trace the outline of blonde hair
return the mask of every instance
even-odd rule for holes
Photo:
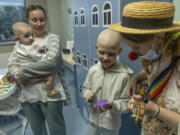
[[[164,41],[165,41],[164,44],[161,45],[161,50],[162,56],[166,57],[169,61],[173,61],[171,60],[175,58],[173,57],[180,56],[180,32],[169,32],[165,34]],[[151,61],[143,59],[142,60],[142,64],[145,71],[150,74],[152,72],[148,69],[149,65],[152,65],[153,67],[153,63],[156,61],[157,61],[157,59],[155,60],[149,60]]]
[[[165,43],[161,45],[161,50],[162,56],[166,57],[170,62],[175,56],[180,56],[180,32],[167,32],[166,34],[165,32],[165,37],[163,38],[164,42],[162,43]],[[126,39],[137,43],[141,43],[146,41],[151,40],[154,38],[155,34],[129,34],[121,33],[121,35],[126,41]],[[154,66],[155,61],[157,61],[157,59],[155,60],[148,60],[142,59],[142,65],[145,71],[150,74],[151,72],[149,68],[149,65]]]

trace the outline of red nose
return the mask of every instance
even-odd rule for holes
[[[129,52],[128,57],[128,58],[133,61],[137,59],[138,59],[139,56],[134,52],[133,51]]]

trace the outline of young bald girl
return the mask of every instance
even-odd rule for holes
[[[125,89],[130,78],[130,75],[134,72],[130,68],[117,61],[117,56],[119,56],[122,50],[120,46],[120,37],[119,33],[107,29],[101,32],[98,37],[96,46],[97,54],[99,59],[98,63],[90,68],[83,87],[82,94],[84,98],[89,104],[90,111],[89,124],[88,128],[87,135],[119,135],[119,131],[121,124],[121,114],[127,111],[127,103],[129,99],[126,94]]]

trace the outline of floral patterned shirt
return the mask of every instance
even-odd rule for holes
[[[165,87],[163,91],[153,102],[160,105],[160,106],[176,112],[179,113],[180,113],[180,60],[178,60],[174,71]],[[169,124],[164,122],[161,120],[157,118],[155,118],[149,115],[146,115],[143,120],[142,127],[142,134],[145,135],[177,135],[177,133],[178,129],[169,125]],[[170,63],[167,59],[163,58],[161,58],[155,65],[150,67],[152,69],[152,73],[149,77],[149,83],[151,83],[153,79],[159,75]],[[180,126],[179,127],[180,129]]]

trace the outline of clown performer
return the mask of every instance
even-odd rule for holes
[[[180,134],[180,79],[180,58],[179,60],[180,52],[180,21],[173,21],[175,7],[172,3],[168,2],[148,1],[140,1],[127,4],[124,8],[122,22],[111,25],[109,29],[120,32],[122,38],[132,50],[135,54],[141,57],[142,61],[143,68],[141,72],[135,75],[131,80],[126,90],[131,99],[128,105],[129,109],[132,100],[142,100],[143,98],[135,93],[138,84],[146,79],[148,80],[148,86],[145,97],[145,114],[142,123],[142,135],[175,135]]]

